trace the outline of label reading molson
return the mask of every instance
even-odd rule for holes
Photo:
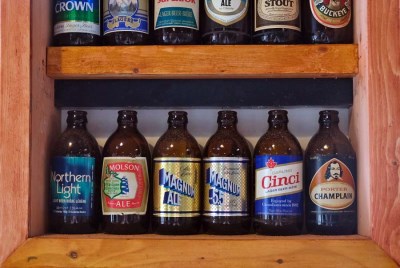
[[[93,213],[94,189],[95,158],[91,157],[53,157],[51,164],[50,180],[51,194],[51,207],[52,213],[57,214],[81,216],[91,216]]]
[[[248,11],[249,0],[205,0],[205,9],[208,17],[212,20],[219,24],[226,26],[233,24],[243,19],[246,15]]]
[[[154,15],[154,28],[155,30],[168,27],[179,27],[188,28],[192,29],[199,30],[199,0],[182,0],[178,1],[174,0],[155,0]]]
[[[255,31],[258,31],[268,29],[284,28],[299,31],[301,31],[300,12],[300,5],[299,0],[256,0],[257,4],[255,6],[255,17],[254,15],[255,23]]]
[[[179,158],[163,157],[154,159],[154,204],[154,210],[153,215],[160,217],[195,217],[200,216],[200,190],[201,168],[201,159],[197,158]]]
[[[99,0],[54,0],[54,35],[73,32],[82,33],[87,33],[96,35],[100,35],[100,13]]]
[[[205,186],[204,195],[204,216],[249,216],[248,207],[247,184],[249,181],[248,167],[249,163],[249,158],[229,157],[213,157],[209,158],[204,158],[204,165]]]
[[[148,34],[149,30],[148,15],[148,0],[103,0],[104,2],[103,21],[104,35],[115,32],[131,31],[135,32],[139,32]]]
[[[340,28],[344,27],[348,25],[351,19],[351,0],[310,0],[310,7],[313,15],[316,20],[323,25],[327,27],[334,28]]]
[[[288,155],[259,155],[255,157],[256,176],[255,179],[256,186],[255,193],[255,215],[302,215],[303,207],[303,169],[302,156]]]
[[[147,210],[149,187],[149,180],[148,175],[147,162],[145,157],[137,157],[133,158],[129,157],[105,157],[103,163],[101,185],[101,191],[103,215],[113,215],[117,214],[122,215],[127,215],[131,214],[144,215]]]

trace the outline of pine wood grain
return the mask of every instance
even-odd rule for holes
[[[138,238],[124,239],[82,239],[38,238],[30,239],[21,247],[4,264],[4,268],[13,267],[134,267],[140,266],[153,267],[252,267],[305,267],[396,267],[395,262],[386,256],[384,252],[370,240],[341,240],[337,239],[327,240],[308,239],[304,240],[293,239],[287,240],[278,238],[265,240],[240,239],[226,239],[219,237],[218,239],[208,240],[192,238],[175,240],[167,239],[142,239]]]
[[[353,77],[358,71],[358,54],[356,45],[303,45],[281,46],[251,45],[234,46],[142,46],[120,47],[48,47],[47,73],[50,77],[58,79],[85,78],[93,79],[98,78],[236,78],[242,77],[251,78],[284,77]]]
[[[30,142],[29,138],[30,128],[30,34],[29,26],[30,22],[30,0],[25,0],[19,1],[0,1],[0,63],[1,67],[0,78],[0,189],[0,263],[18,246],[28,237],[28,209],[29,187],[29,158]]]
[[[388,0],[383,4],[378,1],[368,1],[368,17],[369,23],[368,36],[368,52],[367,56],[369,64],[368,73],[368,84],[370,123],[369,127],[370,137],[371,192],[372,238],[400,264],[400,51],[400,2],[396,0]]]

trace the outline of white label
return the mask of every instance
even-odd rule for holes
[[[68,21],[66,22],[60,22],[54,25],[54,35],[58,35],[58,34],[74,32],[83,33],[87,33],[96,35],[100,35],[100,27],[98,24],[94,24],[90,22]]]
[[[248,9],[248,0],[205,0],[205,9],[207,14],[209,18],[218,23],[222,25],[227,26],[237,22],[241,20],[246,16]]]

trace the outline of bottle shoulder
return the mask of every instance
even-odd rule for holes
[[[66,129],[60,136],[57,140],[53,149],[53,156],[88,156],[99,157],[101,156],[100,151],[98,144],[96,140],[87,130],[83,129]]]
[[[333,154],[354,155],[355,157],[355,152],[348,138],[340,131],[336,131],[332,132],[326,131],[320,132],[319,130],[311,139],[307,146],[305,153],[306,156],[309,157],[313,155],[329,155]]]
[[[302,155],[303,153],[301,146],[299,142],[296,137],[287,130],[283,131],[279,131],[275,130],[276,131],[268,131],[260,138],[255,147],[254,151],[254,155],[268,154],[277,155]]]
[[[167,130],[159,139],[156,143],[153,153],[153,157],[192,157],[201,158],[201,151],[199,146],[195,138],[186,130],[181,130],[173,129],[171,130]]]
[[[235,131],[218,131],[210,137],[205,146],[204,151],[204,157],[246,157],[250,158],[251,154],[249,146],[247,141],[239,132]]]
[[[127,156],[131,157],[142,156],[148,157],[150,154],[149,146],[146,140],[142,134],[137,131],[122,130],[117,130],[108,138],[104,146],[103,153],[103,157],[116,156]]]

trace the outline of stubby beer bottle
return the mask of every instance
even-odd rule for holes
[[[255,18],[254,20],[253,43],[263,44],[293,44],[302,42],[301,29],[301,0],[255,0],[255,10],[254,14]]]
[[[352,0],[304,0],[302,9],[303,15],[303,38],[305,43],[331,44],[340,43],[353,43],[353,29],[352,6]]]
[[[357,177],[356,168],[356,155],[348,139],[340,130],[338,124],[339,122],[338,111],[328,110],[320,112],[319,122],[320,126],[318,131],[311,139],[305,152],[304,164],[305,174],[306,204],[306,225],[308,232],[315,234],[334,235],[338,235],[353,234],[357,232],[357,217],[356,184]]]
[[[123,0],[119,1],[115,0],[103,0],[103,43],[107,45],[141,45],[149,43],[149,0]]]
[[[152,220],[152,227],[155,233],[180,235],[183,234],[194,234],[199,232],[200,225],[201,185],[201,152],[197,142],[187,129],[188,120],[186,112],[180,111],[170,111],[168,119],[168,129],[159,139],[154,147],[153,156],[154,172],[153,179],[153,188],[154,208]]]
[[[85,111],[68,111],[67,124],[67,128],[58,139],[53,150],[51,162],[50,183],[50,231],[57,233],[75,234],[80,233],[93,233],[98,230],[100,211],[100,183],[101,155],[98,144],[95,139],[86,129],[87,119]]]
[[[201,23],[202,43],[207,44],[245,44],[250,42],[251,36],[250,29],[251,31],[251,15],[250,8],[251,0],[205,0],[202,9]]]
[[[100,0],[83,0],[79,1],[61,0],[53,0],[53,35],[54,45],[59,46],[79,46],[100,45],[101,43],[100,10]]]
[[[149,197],[150,184],[148,167],[149,167],[151,159],[149,147],[147,142],[137,128],[137,111],[123,110],[118,112],[118,128],[109,138],[104,145],[103,154],[103,161],[101,190],[104,230],[106,233],[119,234],[131,234],[144,233],[148,231],[150,214]]]
[[[273,110],[269,112],[268,122],[269,126],[268,131],[261,137],[255,147],[254,153],[255,159],[255,207],[254,226],[256,233],[267,235],[296,235],[301,233],[303,224],[303,212],[304,208],[303,195],[303,156],[301,147],[297,139],[288,131],[288,122],[287,111],[283,110]]]
[[[244,234],[249,232],[251,227],[250,206],[251,198],[250,200],[251,166],[250,161],[251,157],[251,153],[247,142],[237,129],[237,113],[233,111],[220,111],[218,114],[218,130],[207,142],[204,149],[203,184],[204,191],[203,206],[203,227],[205,232],[211,234]]]

